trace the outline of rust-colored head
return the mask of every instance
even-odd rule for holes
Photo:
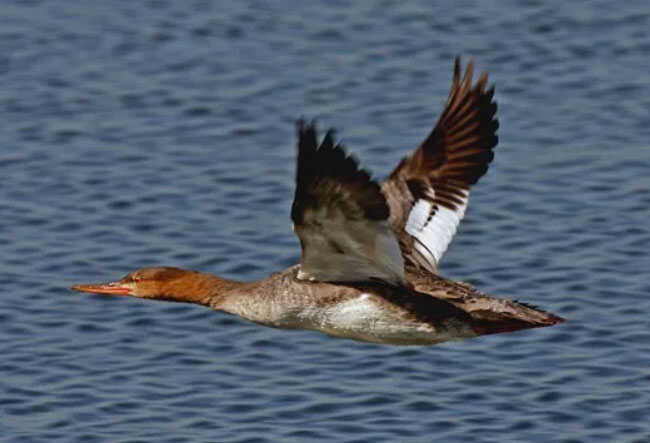
[[[99,294],[126,295],[142,298],[160,299],[183,302],[204,303],[222,287],[224,286],[225,281],[211,275],[172,267],[151,267],[137,270],[130,273],[118,281],[99,284],[80,284],[72,286],[74,290]]]

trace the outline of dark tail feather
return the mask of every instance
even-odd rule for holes
[[[478,320],[473,322],[472,326],[475,332],[479,335],[497,334],[499,333],[512,332],[520,330],[552,326],[565,321],[562,317],[553,316],[553,319],[543,323],[532,323],[520,320],[513,319],[509,320],[498,320],[494,321],[484,320]]]
[[[514,302],[513,301],[511,307],[516,307],[516,310],[507,312],[482,311],[478,311],[469,312],[473,319],[472,326],[478,335],[496,334],[521,330],[552,326],[564,322],[564,318],[546,312],[526,305]]]

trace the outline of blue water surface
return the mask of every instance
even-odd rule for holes
[[[645,1],[526,1],[437,3],[426,1],[219,2],[215,1],[4,1],[0,20],[0,441],[4,442],[392,442],[649,442],[650,438],[650,4]],[[389,347],[335,339],[313,332],[272,330],[197,306],[75,294],[67,288],[75,283],[116,279],[138,267],[160,264],[196,269],[242,280],[257,279],[299,261],[299,246],[288,222],[294,175],[294,122],[300,115],[337,128],[346,147],[380,178],[425,137],[445,103],[455,55],[474,56],[478,70],[486,69],[497,88],[501,139],[490,171],[474,189],[469,211],[440,269],[445,276],[473,283],[486,292],[535,303],[569,320],[555,327],[419,348]]]

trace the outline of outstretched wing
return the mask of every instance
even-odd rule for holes
[[[398,242],[388,223],[389,209],[378,184],[372,180],[367,172],[358,168],[356,159],[346,155],[342,146],[334,143],[332,130],[328,131],[319,146],[315,125],[299,121],[297,127],[298,142],[297,183],[291,214],[295,232],[299,238],[302,249],[301,263],[298,278],[310,280],[340,282],[379,279],[394,283],[404,283],[404,265]]]
[[[493,149],[497,144],[498,121],[495,117],[497,106],[493,100],[494,88],[486,89],[488,75],[484,72],[476,84],[472,86],[473,60],[469,62],[462,81],[460,77],[460,58],[455,61],[453,82],[445,108],[434,129],[416,150],[402,161],[381,186],[390,209],[390,225],[399,240],[406,264],[435,272],[439,261],[452,239],[467,207],[470,187],[486,172],[493,157]]]

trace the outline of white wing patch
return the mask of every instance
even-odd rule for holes
[[[396,283],[405,283],[404,264],[398,242],[386,220],[372,221],[367,219],[359,220],[348,220],[341,211],[335,208],[330,207],[317,210],[309,210],[304,213],[305,223],[294,228],[302,243],[303,250],[300,269],[297,276],[299,279],[320,281],[362,281],[374,278]]]
[[[461,197],[462,203],[453,210],[424,199],[418,199],[410,212],[404,230],[415,239],[414,247],[427,261],[433,269],[437,269],[437,264],[448,247],[466,210],[469,197],[469,191],[462,190],[463,197]]]

